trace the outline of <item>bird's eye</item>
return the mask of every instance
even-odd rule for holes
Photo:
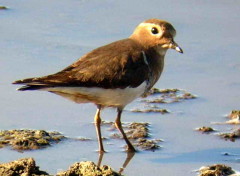
[[[151,30],[152,34],[158,34],[159,32],[157,28],[155,27],[154,26]]]

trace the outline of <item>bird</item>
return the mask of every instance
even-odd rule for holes
[[[127,137],[122,127],[121,117],[124,107],[137,98],[146,95],[158,80],[160,77],[164,67],[164,58],[168,49],[173,49],[180,53],[183,53],[183,49],[173,40],[176,35],[176,31],[172,24],[164,20],[153,18],[144,21],[137,25],[130,37],[116,41],[106,45],[97,48],[89,52],[81,57],[76,61],[61,71],[46,76],[29,78],[15,81],[13,84],[19,84],[23,86],[16,90],[22,91],[33,90],[47,91],[61,96],[77,103],[92,103],[96,105],[97,109],[94,119],[100,154],[105,152],[102,140],[101,129],[101,109],[109,107],[116,108],[117,112],[117,116],[115,120],[115,125],[122,135],[127,145],[127,152],[135,152],[137,151]]]

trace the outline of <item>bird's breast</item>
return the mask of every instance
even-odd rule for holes
[[[148,62],[149,72],[149,76],[147,84],[147,91],[149,91],[159,79],[163,70],[164,66],[164,55],[159,55],[159,54],[155,52],[154,54],[151,53],[147,55],[146,56]]]

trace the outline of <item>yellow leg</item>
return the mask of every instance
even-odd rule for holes
[[[133,146],[129,140],[128,139],[125,133],[124,132],[124,131],[122,127],[121,120],[122,109],[118,108],[117,111],[118,112],[117,117],[115,123],[115,125],[117,128],[121,133],[127,145],[127,151],[130,152],[136,152],[135,148]]]
[[[100,116],[101,106],[96,107],[98,108],[95,115],[94,122],[95,120],[95,125],[98,139],[99,147],[99,151],[100,153],[105,152],[104,149],[102,141],[101,130],[100,128],[101,124],[101,118]]]

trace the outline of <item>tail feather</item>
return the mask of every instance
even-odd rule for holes
[[[23,86],[17,89],[19,91],[33,90],[37,90],[42,89],[47,87],[48,86],[38,85],[27,85]]]
[[[36,78],[26,78],[28,79],[18,80],[15,81],[11,84],[25,84],[34,82]]]
[[[26,78],[28,79],[18,80],[15,81],[11,84],[23,84],[25,85],[17,89],[19,91],[34,90],[38,90],[49,86],[43,83],[37,82],[37,78]]]

